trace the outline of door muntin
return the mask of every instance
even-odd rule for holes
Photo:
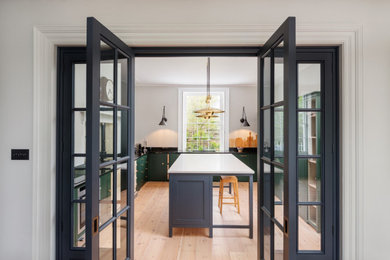
[[[289,184],[293,179],[295,164],[290,158],[295,158],[295,150],[290,148],[295,146],[295,141],[290,137],[295,131],[294,115],[290,112],[295,103],[290,96],[296,90],[295,79],[295,55],[295,18],[290,16],[268,40],[259,54],[260,73],[259,90],[259,98],[260,104],[258,113],[260,134],[259,152],[260,158],[259,165],[260,171],[260,198],[259,227],[260,259],[288,259],[291,250],[290,235],[295,226],[288,222],[291,214],[291,190]]]
[[[87,152],[87,259],[128,259],[133,257],[132,237],[133,227],[133,206],[134,183],[133,144],[133,120],[134,114],[133,103],[134,81],[133,72],[133,56],[131,49],[95,19],[91,17],[87,19]]]

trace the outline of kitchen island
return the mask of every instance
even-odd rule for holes
[[[254,171],[234,156],[228,153],[218,154],[181,154],[168,171],[169,177],[169,236],[172,237],[172,229],[176,227],[209,228],[209,237],[213,237],[213,228],[245,228],[249,229],[249,237],[253,239],[253,177]],[[213,219],[212,200],[213,176],[249,176],[249,223],[246,225],[213,225]]]

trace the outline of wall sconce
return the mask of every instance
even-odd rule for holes
[[[242,118],[240,120],[242,126],[245,127],[249,127],[250,125],[247,120],[246,112],[245,111],[245,107],[243,107],[242,116]]]
[[[162,118],[159,124],[161,126],[166,126],[167,124],[167,119],[165,115],[165,106],[163,106],[163,111]]]

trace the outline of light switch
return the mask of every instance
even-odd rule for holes
[[[29,149],[11,149],[11,160],[29,160]]]

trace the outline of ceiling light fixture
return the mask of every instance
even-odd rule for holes
[[[198,117],[208,119],[218,117],[216,114],[225,112],[223,110],[216,108],[212,108],[210,104],[211,100],[210,87],[210,57],[208,57],[207,64],[207,91],[206,104],[206,108],[195,110],[194,113],[200,114],[196,116]]]

